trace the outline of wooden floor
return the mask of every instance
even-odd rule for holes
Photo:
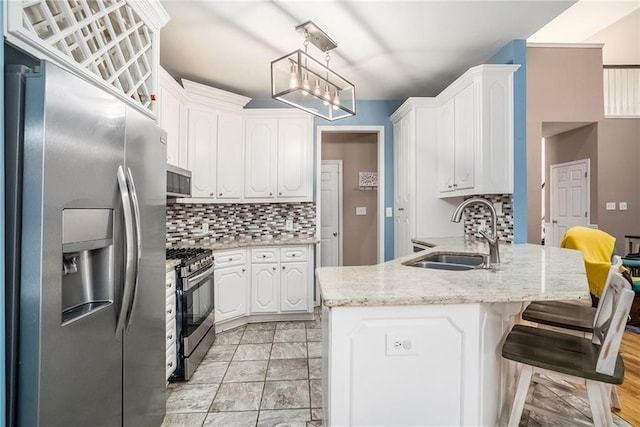
[[[621,402],[622,410],[618,411],[613,410],[622,418],[634,426],[640,426],[640,334],[627,331],[624,334],[620,352],[623,358],[625,365],[625,376],[623,384],[617,388]]]

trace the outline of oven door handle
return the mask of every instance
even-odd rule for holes
[[[187,291],[197,284],[203,278],[214,273],[214,266],[211,266],[208,270],[194,277],[188,278],[186,281],[186,286],[183,287],[183,291]]]

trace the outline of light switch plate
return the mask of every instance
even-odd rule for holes
[[[393,211],[392,207],[387,207],[386,206],[385,215],[387,218],[391,218],[393,215]]]
[[[616,210],[616,203],[614,202],[606,202],[606,210]]]
[[[209,230],[209,226],[208,222],[203,222],[202,225],[202,233],[207,233]]]
[[[626,210],[628,209],[627,204],[627,202],[619,202],[619,210]]]
[[[291,219],[286,219],[285,222],[285,230],[288,231],[292,231],[293,229],[293,220]]]
[[[492,203],[497,215],[502,215],[503,211],[503,206],[502,202],[494,202]]]
[[[366,215],[366,207],[356,207],[356,215]]]

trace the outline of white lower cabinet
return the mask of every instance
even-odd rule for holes
[[[280,278],[280,272],[278,267],[278,263],[273,263],[257,264],[253,263],[251,269],[251,313],[278,313],[278,305]]]
[[[166,331],[166,380],[170,377],[175,370],[176,366],[176,317],[176,274],[174,270],[166,273],[166,288]]]
[[[282,312],[308,310],[309,306],[309,299],[310,283],[308,277],[308,262],[283,262],[281,268],[280,295],[280,309]]]
[[[215,253],[214,289],[215,323],[233,319],[247,315],[247,288],[248,282],[247,278],[245,250]]]
[[[313,262],[311,246],[263,247],[221,252],[215,252],[214,293],[215,303],[215,321],[219,331],[247,323],[260,321],[301,320],[311,319],[313,315]]]

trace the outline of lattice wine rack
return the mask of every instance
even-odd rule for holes
[[[133,7],[131,3],[125,0],[67,0],[63,1],[25,0],[21,2],[10,1],[14,10],[8,15],[14,17],[14,23],[9,29],[38,48],[45,48],[57,57],[115,89],[146,109],[151,110],[157,71],[157,43],[159,31],[148,24]],[[20,16],[20,22],[16,23],[18,12]],[[17,4],[21,6],[17,11]]]

